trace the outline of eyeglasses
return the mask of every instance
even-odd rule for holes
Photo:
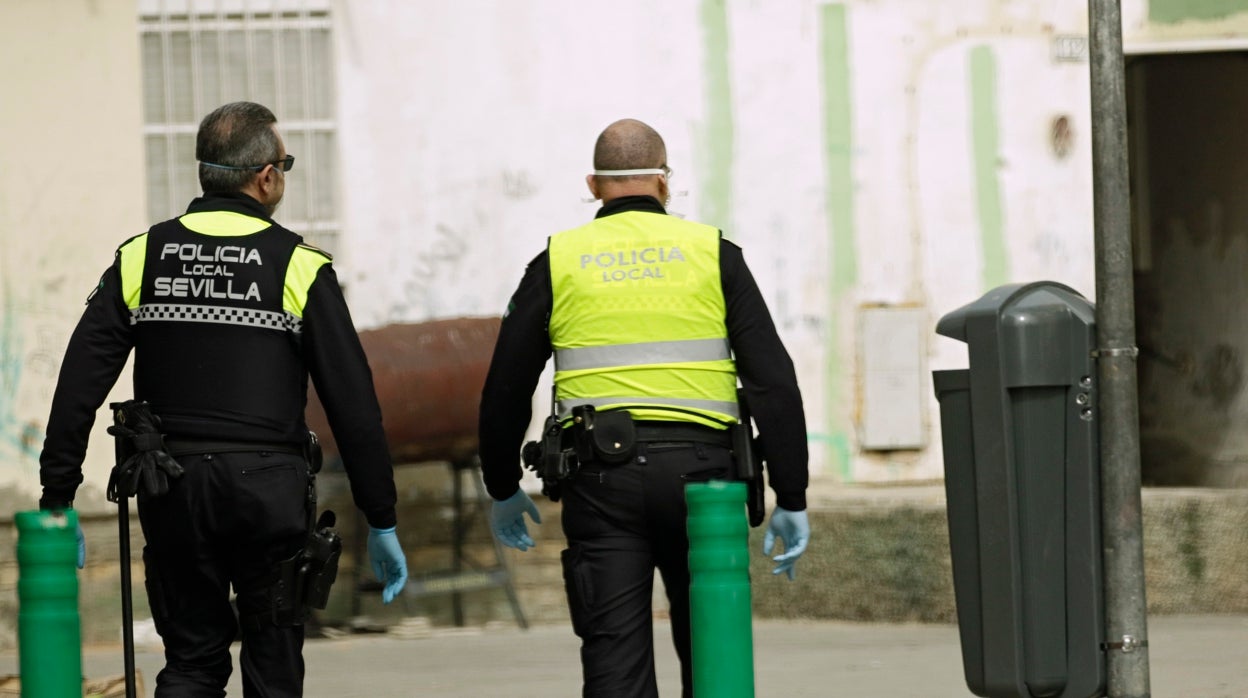
[[[288,172],[292,169],[295,158],[293,155],[288,154],[283,159],[267,164],[270,164],[284,172]],[[259,169],[263,169],[262,165]]]
[[[260,171],[271,165],[275,168],[283,172],[287,172],[292,170],[295,157],[289,154],[279,160],[258,165],[248,166],[238,166],[224,165],[201,161],[200,164],[214,168],[235,171]]]

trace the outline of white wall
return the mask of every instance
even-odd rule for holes
[[[926,382],[916,397],[928,410],[929,448],[873,456],[855,447],[857,307],[864,304],[917,304],[935,319],[986,291],[985,265],[1007,274],[999,281],[1053,279],[1093,293],[1087,62],[1054,62],[1051,53],[1055,34],[1086,34],[1085,3],[904,2],[806,3],[717,2],[476,2],[459,3],[339,2],[339,73],[349,294],[358,320],[365,326],[462,314],[498,314],[547,235],[590,219],[596,206],[581,202],[594,138],[606,124],[620,117],[640,117],[665,135],[675,176],[673,210],[719,226],[743,247],[798,368],[809,416],[814,469],[833,479],[857,481],[939,478],[941,470],[934,399]],[[995,166],[975,171],[971,124],[973,87],[968,59],[977,48],[995,68],[986,127],[998,132]],[[977,191],[997,190],[1002,250],[984,261]],[[1060,115],[1073,124],[1073,149],[1062,158],[1051,152],[1050,122]],[[941,345],[931,334],[931,367],[965,363],[965,347]]]
[[[863,400],[858,334],[860,309],[881,304],[920,308],[931,322],[1002,282],[1053,279],[1094,295],[1087,59],[1058,60],[1055,46],[1087,35],[1084,0],[771,2],[753,1],[464,0],[453,4],[402,0],[333,0],[344,232],[337,261],[360,327],[449,316],[498,314],[547,235],[590,219],[597,207],[583,202],[593,140],[605,125],[621,116],[645,119],[665,136],[673,169],[674,211],[719,226],[742,246],[797,366],[808,410],[814,473],[830,481],[934,480],[942,475],[936,405],[925,371],[965,366],[965,346],[926,332],[923,382],[913,399],[923,403],[925,449],[863,453],[856,441]],[[76,0],[5,0],[0,12],[0,218],[0,482],[35,491],[38,450],[59,360],[84,298],[119,241],[143,228],[143,160],[135,4]],[[1243,42],[1245,15],[1186,17],[1183,0],[1126,0],[1123,10],[1127,47],[1212,37]],[[98,432],[87,480],[102,487],[108,468]],[[1069,152],[1056,153],[1052,129],[1065,116]]]
[[[101,273],[112,263],[114,247],[145,228],[136,16],[132,4],[78,0],[6,0],[0,4],[0,174],[0,486],[11,485],[22,492],[38,493],[38,461],[52,392],[68,337]],[[101,500],[113,453],[101,419],[91,439],[96,446],[86,464],[87,477],[99,487],[80,496],[81,501]],[[121,379],[122,392],[129,392],[129,373]]]

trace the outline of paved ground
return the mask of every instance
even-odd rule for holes
[[[392,696],[543,698],[579,695],[578,642],[566,626],[540,626],[524,632],[510,625],[483,629],[427,629],[415,626],[391,634],[359,635],[307,642],[307,697]],[[956,627],[951,626],[755,621],[756,697],[961,698],[971,695],[964,685]],[[1149,619],[1151,695],[1167,698],[1244,698],[1248,693],[1248,616],[1162,616]],[[679,696],[675,662],[665,623],[655,623],[662,696]],[[122,661],[119,647],[89,647],[84,653],[84,672],[93,679],[121,672]],[[148,647],[137,655],[137,665],[145,679],[149,696],[161,663],[160,655]],[[0,673],[17,673],[17,654],[0,652]],[[237,676],[231,682],[229,695],[241,695]]]

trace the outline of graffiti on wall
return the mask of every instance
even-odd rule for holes
[[[0,447],[8,456],[2,461],[5,466],[29,473],[37,470],[37,461],[44,433],[42,419],[35,419],[30,411],[35,403],[49,404],[59,365],[59,352],[54,346],[53,338],[59,336],[50,318],[36,309],[22,312],[9,289],[5,287],[0,333]]]
[[[386,313],[386,322],[415,322],[456,315],[491,314],[497,312],[496,303],[472,274],[483,267],[470,261],[474,254],[492,255],[497,251],[492,244],[485,245],[488,249],[474,248],[470,241],[497,241],[503,228],[498,222],[506,219],[505,207],[510,203],[529,201],[538,195],[539,188],[528,171],[520,170],[504,170],[495,175],[450,185],[447,200],[466,202],[462,208],[442,208],[441,218],[432,227],[432,231],[420,236],[420,248],[404,266],[406,273],[397,297]]]
[[[401,296],[391,307],[388,314],[388,322],[432,319],[443,311],[438,292],[440,283],[450,277],[468,252],[467,236],[462,227],[454,227],[446,223],[437,223],[429,242],[424,249],[417,253],[411,263],[409,276],[402,286]]]

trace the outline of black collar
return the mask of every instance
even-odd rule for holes
[[[265,206],[255,199],[248,195],[236,192],[213,192],[194,199],[187,208],[187,213],[192,213],[208,211],[229,211],[273,222]]]
[[[636,211],[666,214],[664,207],[655,197],[646,195],[636,195],[616,198],[604,203],[595,216],[596,219],[615,214],[630,211]]]

